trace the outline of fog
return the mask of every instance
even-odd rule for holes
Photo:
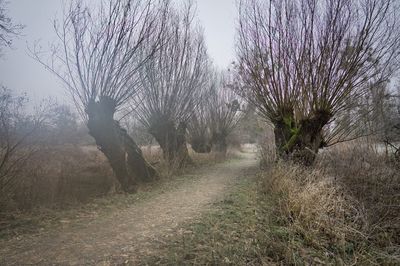
[[[20,0],[0,0],[0,265],[319,265],[400,265],[400,21],[398,17],[400,0]]]
[[[32,102],[38,102],[45,97],[49,97],[56,98],[59,103],[67,103],[70,101],[69,96],[65,91],[57,78],[46,70],[28,55],[28,48],[33,46],[37,42],[43,47],[44,51],[48,48],[49,44],[56,41],[53,25],[53,20],[62,18],[64,4],[69,1],[57,0],[11,0],[8,5],[9,15],[15,22],[25,25],[22,35],[13,40],[13,44],[11,49],[5,48],[3,52],[3,56],[0,60],[0,84],[7,87],[12,90],[27,93]],[[236,7],[235,0],[201,0],[197,2],[197,12],[199,21],[204,29],[207,47],[211,58],[217,66],[223,68],[228,66],[234,59],[234,42]]]

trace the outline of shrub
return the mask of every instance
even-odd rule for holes
[[[276,260],[289,264],[306,263],[364,264],[394,264],[400,262],[399,235],[400,185],[399,187],[400,175],[386,161],[369,149],[353,149],[339,152],[335,150],[328,151],[316,167],[308,169],[295,165],[278,163],[269,167],[262,175],[264,200],[271,201],[272,214],[270,225],[270,231],[275,238],[274,245],[277,250]],[[369,158],[367,163],[363,158]]]

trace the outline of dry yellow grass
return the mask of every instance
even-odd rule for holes
[[[7,202],[2,202],[4,209],[7,207],[13,209],[28,209],[40,206],[50,206],[56,204],[72,204],[76,202],[85,202],[91,198],[100,196],[106,194],[112,190],[115,184],[115,180],[111,168],[102,154],[94,147],[88,146],[64,145],[48,148],[44,148],[40,150],[29,160],[29,164],[23,166],[21,171],[15,178],[13,187]]]
[[[168,165],[163,158],[161,148],[158,146],[152,145],[154,146],[145,146],[141,147],[144,157],[157,169],[160,174],[162,178],[168,178],[174,175],[184,173],[188,169],[195,167],[200,167],[206,165],[211,165],[229,159],[239,156],[239,152],[234,149],[228,149],[227,154],[211,153],[196,153],[189,145],[188,147],[189,155],[193,161],[193,165],[189,165],[185,168],[181,169],[176,164]]]
[[[54,205],[62,205],[66,204],[71,205],[81,202],[86,202],[93,198],[114,193],[119,191],[119,185],[115,178],[112,170],[105,156],[99,151],[95,145],[60,145],[49,147],[43,147],[30,159],[29,164],[25,165],[19,175],[15,177],[14,184],[8,195],[0,197],[0,207],[2,211],[23,210],[38,207],[48,207]],[[161,178],[170,178],[177,174],[183,174],[188,169],[214,164],[236,156],[236,151],[229,151],[226,156],[211,153],[207,154],[201,154],[195,153],[189,146],[189,152],[195,164],[183,169],[179,169],[173,165],[167,165],[162,156],[162,152],[159,146],[146,146],[141,148],[145,157],[160,173]],[[146,187],[152,184],[145,184]]]
[[[266,172],[262,174],[263,189],[266,199],[271,202],[273,213],[271,224],[271,232],[275,237],[276,245],[281,262],[293,264],[302,263],[323,263],[368,265],[373,264],[395,264],[400,263],[400,176],[397,169],[381,155],[366,147],[351,145],[345,145],[325,152],[314,168],[308,169],[288,163],[281,162],[270,166]]]

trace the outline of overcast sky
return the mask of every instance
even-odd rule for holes
[[[55,17],[59,17],[62,13],[62,4],[63,0],[10,0],[8,5],[9,15],[15,22],[24,24],[26,27],[23,31],[23,35],[14,41],[12,50],[5,48],[3,52],[4,56],[0,60],[0,84],[16,91],[25,91],[34,102],[48,96],[55,97],[61,102],[68,102],[68,97],[61,84],[53,75],[48,72],[40,65],[28,56],[27,51],[27,46],[31,46],[38,39],[44,48],[51,42],[55,40],[52,22]],[[236,9],[235,0],[197,0],[198,17],[204,29],[206,41],[211,58],[218,67],[228,67],[230,63],[234,60],[234,42]]]

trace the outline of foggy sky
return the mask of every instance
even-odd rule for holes
[[[32,47],[35,41],[40,41],[41,46],[45,49],[52,42],[56,40],[53,27],[53,22],[54,18],[61,18],[63,2],[69,0],[10,0],[8,6],[8,15],[12,18],[15,23],[21,23],[25,25],[22,36],[14,40],[13,49],[5,48],[3,50],[4,57],[0,58],[0,84],[19,92],[27,92],[29,97],[34,102],[38,102],[45,97],[55,97],[61,103],[68,103],[70,100],[68,95],[60,81],[50,73],[42,66],[28,56],[27,47]],[[204,29],[206,42],[210,56],[214,63],[221,68],[228,67],[230,63],[234,60],[234,42],[236,10],[235,0],[197,0],[197,9],[200,22]]]

